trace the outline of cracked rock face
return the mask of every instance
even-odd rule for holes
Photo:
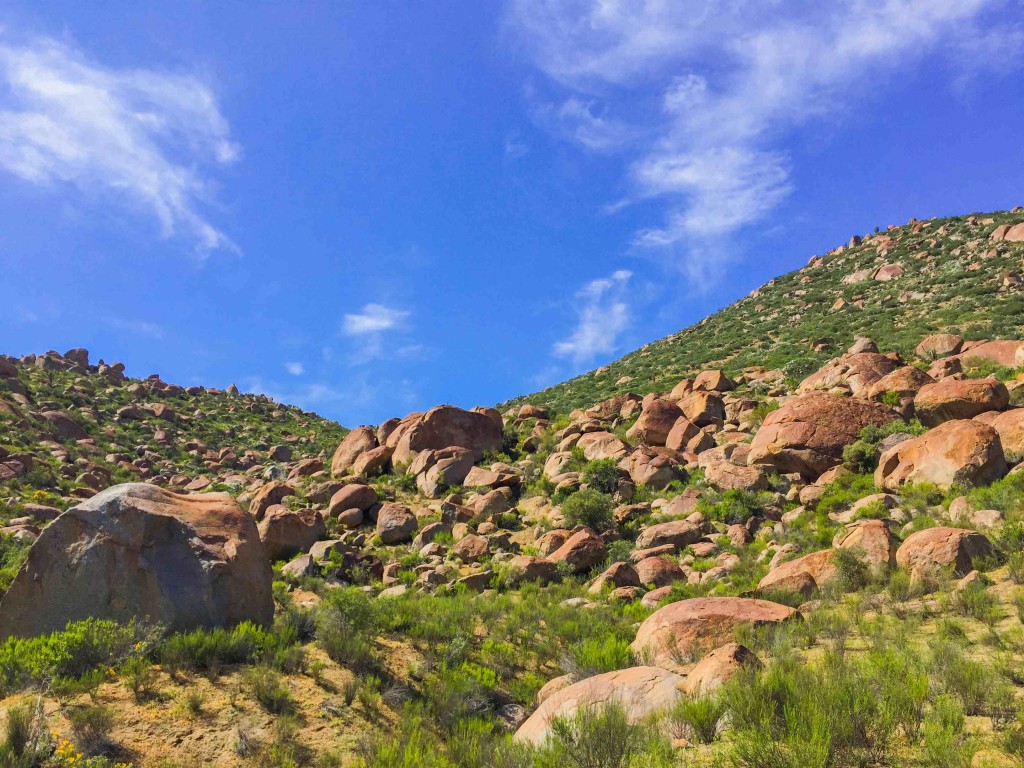
[[[227,494],[181,495],[146,484],[126,484],[109,488],[61,515],[45,529],[31,549],[27,561],[0,604],[0,638],[37,635],[64,628],[68,622],[92,617],[126,622],[134,617],[157,622],[172,631],[215,626],[229,626],[245,620],[269,625],[273,617],[272,576],[254,520]]]

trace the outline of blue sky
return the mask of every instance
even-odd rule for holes
[[[1018,0],[839,0],[835,2],[547,0],[409,3],[8,3],[0,13],[0,351],[13,354],[86,346],[95,358],[123,361],[131,375],[264,392],[355,426],[448,401],[463,406],[494,403],[563,380],[684,327],[855,234],[914,218],[1007,208],[1023,202],[1021,66],[1024,61],[1024,9]]]

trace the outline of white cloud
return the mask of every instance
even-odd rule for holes
[[[207,220],[202,210],[212,194],[206,174],[210,167],[229,164],[239,157],[239,148],[231,141],[229,128],[209,87],[196,77],[142,69],[111,69],[89,59],[81,51],[47,37],[12,42],[10,33],[0,32],[0,167],[30,183],[50,186],[67,185],[90,197],[111,195],[133,208],[146,210],[158,219],[164,237],[177,236],[192,242],[201,255],[219,248],[236,249],[231,240]]]
[[[1002,10],[1009,0],[839,0],[827,3],[739,0],[675,0],[671,2],[620,0],[510,0],[508,20],[536,64],[553,81],[547,111],[577,119],[567,130],[563,119],[552,131],[592,151],[620,150],[626,158],[626,175],[632,189],[629,200],[658,199],[666,201],[665,221],[636,233],[636,246],[660,249],[681,257],[693,276],[707,269],[706,258],[720,261],[728,250],[710,247],[741,228],[764,220],[791,192],[790,159],[783,146],[793,130],[810,122],[833,122],[851,112],[864,94],[879,87],[927,54],[938,53],[957,60],[985,35],[985,12]],[[1019,41],[1019,24],[999,23],[1002,38]]]
[[[343,333],[348,336],[357,336],[378,333],[400,327],[409,316],[410,312],[389,307],[376,303],[369,303],[363,307],[360,313],[346,314],[343,319],[342,326]]]
[[[114,317],[111,317],[106,320],[107,325],[117,330],[123,331],[134,335],[146,337],[156,340],[164,339],[165,331],[161,325],[147,321]]]
[[[305,366],[300,362],[286,362],[284,368],[291,376],[302,376],[305,372]]]
[[[575,308],[577,315],[577,325],[570,336],[554,344],[553,353],[556,357],[570,358],[575,366],[579,366],[589,362],[599,355],[608,355],[616,350],[620,334],[628,327],[630,320],[625,290],[632,273],[627,270],[618,270],[607,278],[596,279],[584,285],[576,294]]]

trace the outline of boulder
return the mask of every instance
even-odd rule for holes
[[[453,547],[452,552],[454,555],[464,562],[476,562],[486,557],[489,553],[489,548],[488,541],[482,536],[474,534],[469,534],[458,541]]]
[[[606,588],[641,587],[642,583],[633,565],[626,562],[615,562],[608,569],[595,579],[588,589],[589,594],[598,594]]]
[[[652,585],[656,588],[670,585],[678,581],[684,581],[688,578],[678,563],[667,557],[661,556],[654,556],[642,559],[636,563],[635,570],[641,586]]]
[[[973,358],[987,361],[997,365],[1012,368],[1018,366],[1018,352],[1024,346],[1024,342],[1012,340],[994,340],[968,346],[956,356],[968,364]]]
[[[346,474],[350,470],[361,455],[379,446],[372,428],[364,425],[350,431],[341,442],[333,455],[331,466],[331,475],[338,476]]]
[[[392,463],[394,449],[389,446],[380,446],[361,453],[351,467],[351,473],[363,477],[372,477],[384,473]]]
[[[725,416],[724,401],[718,394],[706,391],[694,391],[684,396],[678,403],[686,418],[698,427],[719,426],[724,422]]]
[[[838,572],[833,562],[834,553],[832,549],[824,549],[778,565],[762,578],[757,587],[758,592],[765,593],[782,591],[808,595],[827,586],[836,576]]]
[[[629,452],[629,446],[620,438],[609,432],[598,431],[584,434],[576,444],[583,452],[585,457],[588,461],[610,458],[621,458]]]
[[[382,506],[378,512],[376,530],[383,544],[390,545],[405,543],[411,541],[418,527],[417,520],[411,511],[402,504],[390,503]]]
[[[87,438],[88,434],[84,428],[68,414],[63,411],[56,410],[44,411],[39,415],[48,422],[61,442],[75,441]]]
[[[703,534],[699,526],[687,520],[679,520],[651,525],[642,531],[637,540],[636,545],[637,549],[647,549],[664,545],[671,545],[679,549],[683,548],[700,540]]]
[[[656,713],[669,708],[678,699],[683,678],[667,670],[655,667],[638,666],[597,675],[565,687],[548,696],[515,733],[514,739],[519,742],[541,745],[547,739],[553,720],[560,718],[570,718],[580,709],[616,703],[622,706],[630,723],[637,723]]]
[[[290,485],[280,481],[273,481],[263,485],[253,496],[249,504],[249,511],[257,521],[262,520],[267,511],[272,507],[281,504],[286,497],[295,495],[295,489]]]
[[[812,481],[841,461],[843,448],[857,440],[862,429],[871,424],[881,426],[899,417],[894,412],[882,405],[857,399],[822,393],[812,393],[793,398],[767,416],[751,443],[748,462],[751,466],[767,466],[781,474],[798,473],[806,480]]]
[[[887,374],[875,382],[869,389],[866,395],[869,399],[881,402],[888,392],[894,392],[902,399],[914,397],[920,389],[926,385],[934,383],[934,379],[925,372],[913,366],[903,366]]]
[[[943,422],[960,419],[970,419],[988,411],[1003,411],[1009,403],[1009,393],[1002,383],[994,379],[965,379],[961,380],[946,378],[922,387],[914,398],[915,413],[921,422],[927,426],[936,426]]]
[[[798,393],[805,393],[817,390],[825,390],[841,386],[848,387],[854,396],[866,395],[871,386],[884,376],[895,370],[900,365],[891,358],[874,352],[861,352],[842,356],[831,361],[818,371],[804,379],[798,387]]]
[[[558,572],[556,563],[542,557],[527,555],[516,555],[506,563],[507,575],[507,581],[511,587],[526,582],[537,581],[543,583],[549,583],[558,579]]]
[[[707,370],[700,373],[695,377],[692,383],[692,391],[698,391],[726,392],[735,389],[735,383],[728,378],[721,370]]]
[[[973,420],[957,420],[946,422],[918,437],[903,441],[882,453],[875,474],[875,484],[893,492],[905,483],[927,481],[946,487],[956,484],[976,485],[989,483],[1004,476],[1008,470],[998,433],[992,427]]]
[[[925,576],[951,567],[957,576],[964,576],[974,569],[974,559],[992,554],[993,550],[991,542],[983,535],[971,530],[943,527],[936,527],[912,533],[903,543],[896,552],[896,561],[899,567],[906,569],[914,576]]]
[[[553,563],[565,562],[569,565],[574,573],[584,572],[603,561],[607,554],[607,547],[603,540],[588,528],[583,528],[573,534],[556,550],[549,555],[548,559]]]
[[[666,399],[655,398],[644,402],[643,410],[635,423],[626,433],[628,438],[650,445],[664,446],[671,431],[676,422],[683,417],[683,413],[676,403]]]
[[[833,547],[858,550],[870,566],[887,570],[895,564],[896,541],[885,520],[863,519],[848,525],[833,538]]]
[[[1019,408],[1000,413],[984,414],[976,419],[994,428],[998,434],[1005,455],[1012,455],[1018,459],[1024,456],[1024,408]]]
[[[963,342],[962,336],[948,334],[934,334],[924,338],[915,349],[915,353],[920,359],[931,360],[957,354],[961,349]]]
[[[419,453],[409,470],[416,476],[417,486],[424,495],[431,498],[439,498],[448,486],[461,485],[473,467],[474,455],[469,449],[455,446],[438,450],[425,450]]]
[[[124,484],[107,489],[61,515],[44,529],[29,553],[28,559],[0,604],[0,637],[33,636],[63,629],[69,621],[97,618],[126,622],[133,618],[152,620],[172,632],[201,627],[227,627],[248,619],[264,626],[273,620],[272,575],[255,522],[227,493],[179,495],[148,484]]]
[[[336,517],[345,510],[356,509],[364,513],[371,509],[378,501],[378,496],[373,487],[359,483],[353,483],[344,486],[331,496],[328,506],[327,516]]]
[[[497,451],[501,449],[503,439],[500,414],[496,416],[489,412],[469,411],[449,405],[436,407],[400,426],[388,437],[387,445],[394,448],[393,461],[397,464],[409,464],[420,451],[458,446],[470,450],[477,462],[486,451]]]
[[[764,600],[735,597],[709,597],[691,599],[670,603],[656,611],[641,624],[631,648],[645,662],[672,669],[683,659],[694,656],[733,641],[735,630],[741,626],[759,626],[781,623],[798,614],[795,610],[787,606]]]
[[[327,532],[322,514],[318,511],[310,509],[295,511],[278,508],[268,512],[259,523],[258,530],[267,558],[272,561],[281,560],[306,551],[317,541],[326,536]]]
[[[719,490],[730,490],[763,491],[769,488],[768,476],[757,466],[741,466],[728,461],[716,461],[708,464],[705,468],[705,480]]]
[[[680,417],[674,424],[668,434],[664,443],[665,447],[671,450],[680,451],[684,450],[692,440],[700,435],[704,434],[701,429],[684,417]]]
[[[703,657],[688,673],[682,689],[691,696],[704,696],[716,690],[744,668],[749,666],[760,667],[760,663],[753,651],[740,644],[732,642],[720,647]]]

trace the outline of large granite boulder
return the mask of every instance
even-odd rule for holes
[[[870,424],[881,426],[899,417],[894,412],[882,405],[864,400],[815,392],[790,399],[780,408],[767,416],[754,438],[748,456],[748,465],[771,467],[780,474],[798,473],[810,482],[841,461],[843,448],[857,440],[862,429]]]
[[[109,488],[61,515],[44,529],[30,551],[27,561],[0,604],[0,638],[37,635],[61,629],[70,621],[97,618],[126,622],[134,617],[157,622],[170,631],[233,625],[245,620],[268,625],[273,618],[272,575],[253,517],[242,510],[229,494],[179,495],[148,484],[125,484]]]

